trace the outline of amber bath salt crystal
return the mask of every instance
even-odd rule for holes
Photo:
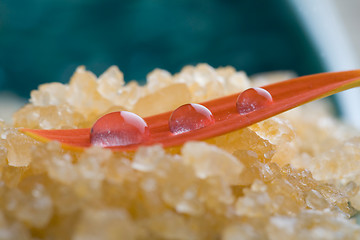
[[[360,228],[356,223],[356,213],[360,206],[360,172],[359,133],[334,118],[327,102],[320,101],[306,105],[248,127],[200,142],[191,141],[176,149],[165,149],[158,145],[140,147],[134,153],[116,152],[96,146],[80,151],[69,150],[57,142],[39,142],[19,132],[17,128],[52,129],[65,129],[91,127],[101,116],[112,111],[125,110],[143,117],[175,109],[184,104],[200,102],[243,91],[249,88],[292,77],[294,73],[284,72],[262,74],[249,78],[243,71],[236,71],[233,67],[213,68],[205,63],[194,66],[187,66],[174,75],[164,70],[157,69],[147,75],[147,84],[140,86],[135,82],[125,83],[122,72],[116,67],[111,67],[98,77],[82,67],[78,68],[68,84],[52,83],[42,85],[31,93],[30,102],[16,113],[12,124],[0,123],[0,239],[177,239],[220,239],[224,240],[245,239],[360,239]]]

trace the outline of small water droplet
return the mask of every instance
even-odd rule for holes
[[[7,133],[1,133],[1,139],[5,140],[7,137]]]
[[[215,120],[210,110],[203,106],[198,104],[186,104],[181,106],[174,111],[170,117],[169,121],[169,125],[170,131],[174,134],[178,134],[198,129],[214,124]]]
[[[240,94],[238,98],[237,97],[236,107],[239,114],[246,114],[253,111],[260,109],[271,104],[273,101],[271,94],[266,90],[261,88],[249,88]]]
[[[149,130],[147,125],[145,121],[139,116],[133,113],[125,111],[118,112],[113,112],[105,115],[97,120],[93,126],[91,130],[91,144],[93,145],[105,147],[116,146],[123,146],[140,143],[146,140],[149,136]]]

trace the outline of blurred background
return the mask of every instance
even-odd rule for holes
[[[360,34],[358,30],[360,1],[356,0],[278,0],[274,1],[264,0],[197,0],[179,0],[175,1],[157,0],[135,0],[129,1],[107,0],[31,0],[27,1],[13,0],[0,0],[0,117],[9,121],[13,112],[27,101],[30,91],[42,83],[56,81],[66,83],[78,65],[83,65],[98,75],[112,65],[117,65],[124,73],[126,82],[135,79],[144,83],[147,73],[156,68],[162,68],[176,74],[184,65],[206,62],[214,67],[232,65],[238,70],[243,70],[249,74],[278,70],[294,70],[299,76],[326,71],[335,71],[360,68]],[[349,104],[360,102],[359,90],[355,89],[335,98],[346,121],[360,127],[360,107]]]

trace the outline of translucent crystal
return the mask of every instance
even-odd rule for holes
[[[15,222],[8,219],[7,220],[4,212],[0,211],[0,228],[1,238],[5,240],[18,239],[31,239],[31,237],[30,230],[23,224],[19,222]]]
[[[230,154],[222,150],[210,145],[200,142],[190,142],[186,143],[182,149],[182,154],[184,158],[185,163],[190,165],[194,168],[196,175],[200,178],[206,178],[215,176],[219,176],[225,181],[230,184],[235,184],[239,183],[239,177],[244,167],[243,164]]]
[[[295,72],[289,71],[273,71],[271,72],[259,73],[252,75],[250,79],[251,81],[251,85],[254,87],[261,87],[261,86],[286,80],[297,77],[297,75]]]
[[[118,106],[122,106],[127,108],[128,109],[132,109],[134,104],[139,100],[139,98],[143,96],[144,88],[139,86],[139,84],[135,81],[130,81],[123,87],[118,90],[118,97],[111,101]]]
[[[23,135],[15,131],[14,131],[8,135],[7,138],[8,147],[7,152],[7,158],[9,166],[22,167],[28,166],[30,164],[31,160],[31,153],[32,149],[36,143],[32,138]]]
[[[113,66],[109,68],[98,78],[97,87],[98,92],[105,98],[116,103],[121,101],[121,94],[119,94],[120,89],[124,86],[125,83],[123,77],[123,73],[119,70],[117,66]]]
[[[81,127],[85,127],[86,121],[83,115],[75,111],[70,107],[67,104],[59,106],[36,106],[28,105],[24,107],[14,114],[14,125],[18,127],[34,128],[39,129],[64,129]]]
[[[241,92],[249,88],[250,87],[250,83],[249,80],[244,72],[236,72],[236,73],[230,76],[229,77],[226,81],[226,84],[227,94],[233,94],[231,93]]]
[[[105,163],[111,159],[112,155],[112,150],[97,147],[93,147],[87,149],[78,159],[78,163],[76,164],[77,176],[77,181],[73,183],[73,190],[77,196],[87,201],[91,201],[95,202],[100,201],[102,196],[103,182],[106,178],[106,170],[104,167]]]
[[[20,183],[23,178],[25,174],[26,167],[15,167],[8,165],[6,165],[2,167],[2,169],[1,178],[3,182],[1,182],[1,185],[5,184],[6,186],[15,188]]]
[[[199,198],[200,184],[193,171],[192,168],[185,165],[180,162],[176,162],[171,164],[169,170],[163,173],[163,177],[167,177],[166,181],[161,184],[162,190],[162,197],[166,203],[175,208],[177,212],[191,215],[192,216],[199,216],[204,213],[205,207]],[[179,177],[183,179],[181,182],[176,181]],[[174,189],[174,184],[177,186]]]
[[[105,172],[106,170],[106,180],[114,184],[120,184],[127,180],[132,179],[135,175],[134,171],[131,166],[131,162],[129,159],[125,158],[121,158],[121,159],[114,157],[108,160],[110,161],[106,161],[105,167],[106,166]]]
[[[225,81],[229,78],[235,74],[236,74],[236,69],[234,67],[230,66],[225,66],[227,67],[220,67],[216,69],[215,70],[217,74],[225,79]]]
[[[191,96],[188,87],[184,84],[180,83],[178,84],[174,84],[164,88],[158,90],[139,99],[133,108],[133,112],[138,114],[144,117],[172,110],[184,104],[191,102]]]
[[[350,181],[354,181],[358,182],[360,179],[360,171],[358,170],[360,166],[360,138],[355,138],[341,143],[337,146],[332,148],[325,151],[321,154],[319,154],[315,161],[311,162],[308,167],[312,171],[315,178],[319,180],[327,180],[336,179],[341,180],[344,184]]]
[[[68,216],[76,215],[77,211],[81,208],[81,204],[82,204],[73,188],[69,188],[68,185],[59,184],[55,184],[49,189],[49,193],[51,196],[53,201],[54,209],[61,214]],[[72,222],[68,219],[62,223],[66,226],[68,224],[67,222],[71,223]]]
[[[58,142],[40,143],[35,141],[0,121],[0,238],[9,239],[221,239],[360,239],[360,228],[351,217],[360,209],[359,139],[359,132],[331,117],[331,108],[322,102],[316,102],[293,110],[246,128],[200,142],[190,142],[176,148],[164,149],[158,145],[141,148],[133,152],[114,152],[109,149],[94,146],[83,151],[75,151],[64,148]],[[15,127],[42,128],[72,128],[91,127],[98,118],[112,111],[133,111],[142,116],[173,110],[182,105],[191,102],[198,102],[247,89],[250,84],[246,74],[229,67],[215,69],[206,64],[187,66],[174,76],[163,70],[155,70],[147,76],[148,84],[141,87],[134,81],[124,85],[122,73],[115,67],[110,68],[98,78],[83,67],[78,68],[69,85],[56,83],[43,85],[31,94],[31,102],[14,115]],[[261,75],[267,82],[290,76],[285,74]]]
[[[111,240],[124,239],[130,239],[128,240],[136,239],[141,236],[141,232],[137,230],[136,226],[134,226],[133,222],[128,214],[125,210],[119,209],[106,209],[102,210],[89,210],[84,212],[79,222],[76,227],[75,233],[73,238],[74,240],[97,239],[107,239]]]
[[[30,194],[27,194],[22,191],[18,189],[14,189],[7,192],[5,199],[6,209],[17,218],[34,227],[41,228],[45,226],[49,221],[52,215],[52,201],[46,190],[41,184],[36,184],[30,188]]]
[[[69,85],[69,88],[66,95],[67,103],[73,107],[77,111],[83,114],[84,116],[89,117],[93,114],[101,112],[105,109],[109,108],[112,104],[109,100],[105,99],[97,90],[98,85],[96,76],[90,72],[86,71],[84,67],[79,67],[71,78]]]
[[[347,196],[351,197],[355,195],[359,192],[360,187],[355,182],[351,181],[350,181],[344,186],[344,190],[347,195]]]
[[[329,207],[330,206],[329,204],[319,192],[315,190],[312,190],[308,192],[307,191],[305,199],[307,204],[309,208],[315,209],[319,209],[321,210]]]
[[[290,122],[285,119],[278,117],[273,117],[273,118],[262,121],[251,126],[249,128],[262,138],[267,140],[274,145],[275,149],[274,154],[271,159],[272,161],[277,163],[282,166],[290,163],[291,159],[298,154],[298,148],[295,135],[295,131],[293,127]]]
[[[244,223],[237,223],[239,224],[234,224],[227,226],[224,230],[222,234],[222,238],[220,239],[227,240],[238,240],[240,235],[242,239],[247,240],[260,239],[264,239],[265,237],[261,232],[256,229],[253,225]]]
[[[233,153],[240,150],[244,150],[248,151],[249,150],[255,153],[259,159],[265,162],[270,161],[275,152],[275,146],[267,140],[262,138],[254,131],[248,128],[245,128],[223,135],[210,139],[206,140],[206,142],[213,144],[224,150],[228,151],[229,153]]]
[[[172,84],[170,83],[173,83],[172,76],[169,72],[161,69],[155,69],[147,75],[147,90],[151,93],[152,93],[160,89],[168,86]]]
[[[55,180],[65,184],[70,184],[74,183],[77,179],[78,174],[73,163],[73,159],[72,155],[62,153],[61,147],[59,142],[51,142],[46,145],[45,150],[41,151],[42,149],[33,153],[34,165],[38,165],[45,164],[43,171],[45,170],[48,174],[49,177]],[[45,160],[42,155],[42,154],[49,154]]]
[[[84,179],[93,180],[97,180],[101,181],[105,178],[104,173],[104,169],[105,168],[101,167],[104,163],[105,161],[109,160],[112,156],[112,151],[108,149],[104,149],[96,147],[92,147],[94,148],[89,148],[79,157],[77,165],[78,175]]]
[[[60,83],[51,83],[47,84],[44,84],[40,85],[38,90],[35,90],[31,92],[31,97],[30,102],[34,104],[36,106],[41,106],[58,105],[66,103],[66,94],[68,90],[68,86],[64,85]]]
[[[182,240],[195,239],[199,239],[199,235],[201,236],[191,225],[191,221],[188,221],[185,216],[180,215],[175,213],[171,211],[167,211],[160,214],[153,216],[147,223],[147,227],[152,235],[156,239],[177,239]]]
[[[180,73],[174,76],[176,82],[181,82],[186,84],[189,88],[191,92],[193,97],[192,101],[197,102],[211,99],[222,96],[226,93],[226,89],[225,82],[224,78],[216,73],[215,69],[210,66],[206,64],[199,64],[195,67],[189,66],[184,67]],[[205,88],[204,86],[208,86]]]
[[[155,170],[157,167],[160,161],[165,157],[165,153],[162,147],[160,146],[155,146],[150,148],[148,147],[139,148],[139,149],[134,157],[132,164],[132,167],[137,170],[146,172]],[[148,157],[150,156],[157,156],[155,157]]]
[[[266,229],[268,236],[271,236],[271,239],[283,239],[281,238],[290,239],[357,239],[360,235],[360,229],[354,224],[342,218],[337,217],[328,212],[312,211],[303,211],[298,217],[276,216],[272,217],[269,224]]]

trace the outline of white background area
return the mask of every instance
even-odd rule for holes
[[[360,0],[290,0],[303,24],[314,44],[328,71],[338,71],[360,69]],[[360,88],[355,88],[336,95],[337,99],[344,114],[344,120],[360,129]]]

